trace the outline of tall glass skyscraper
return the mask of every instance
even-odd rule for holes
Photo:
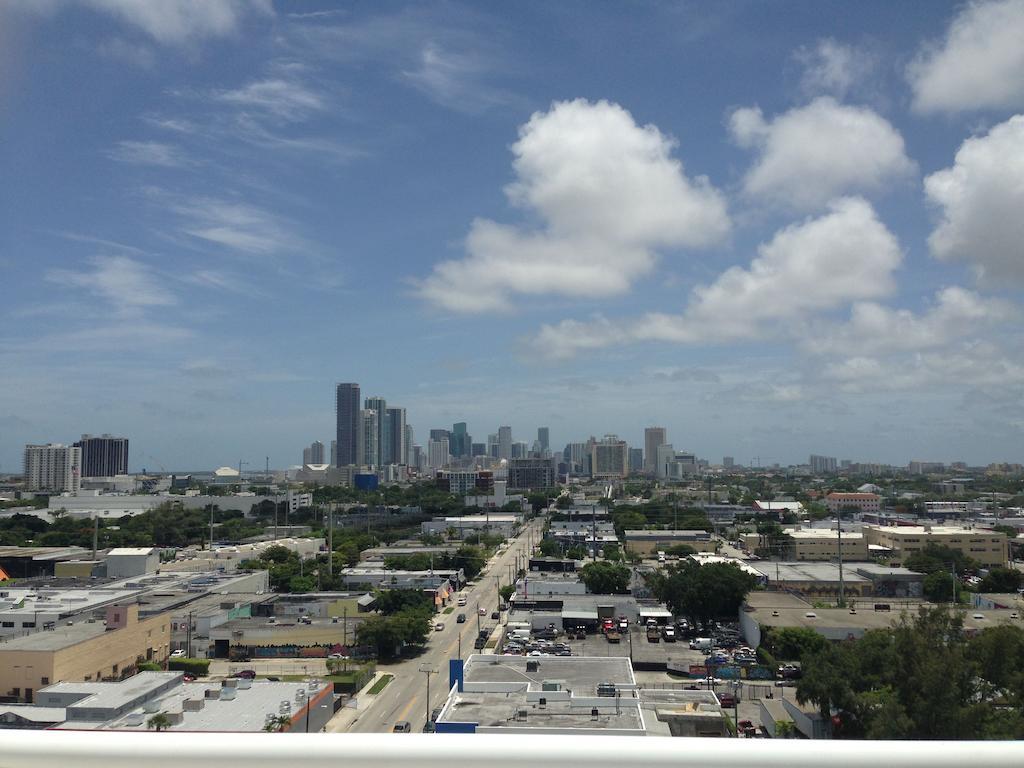
[[[358,455],[358,437],[360,426],[360,388],[358,383],[339,383],[336,388],[336,420],[337,466],[358,465],[361,459]]]

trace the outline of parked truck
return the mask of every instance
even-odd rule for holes
[[[659,627],[650,624],[647,628],[647,638],[648,642],[656,643],[660,641],[661,637],[661,633]]]

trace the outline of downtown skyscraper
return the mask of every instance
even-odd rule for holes
[[[360,421],[360,388],[358,383],[339,383],[336,388],[336,430],[337,452],[337,467],[361,464],[362,457],[358,456]]]
[[[648,473],[655,474],[658,468],[658,447],[667,443],[667,430],[663,427],[647,427],[644,432],[645,441],[643,463],[644,471]]]

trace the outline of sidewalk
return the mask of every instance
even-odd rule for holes
[[[395,676],[392,673],[377,671],[364,687],[357,692],[353,697],[355,704],[350,703],[338,711],[328,722],[324,730],[329,733],[347,732],[353,721],[362,714],[374,704],[378,697],[367,692],[385,675]]]

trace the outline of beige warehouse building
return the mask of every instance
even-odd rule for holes
[[[792,553],[786,556],[799,561],[829,561],[838,559],[840,545],[838,531],[831,529],[806,529],[792,530],[788,529],[783,531],[792,538]],[[844,532],[841,538],[842,558],[847,561],[868,561],[868,543],[863,533]],[[752,552],[763,546],[763,537],[755,533],[742,535],[741,542],[746,550]]]
[[[866,525],[862,529],[869,545],[878,545],[890,549],[895,557],[900,560],[922,550],[929,544],[944,546],[964,554],[987,568],[1006,565],[1007,559],[1007,540],[1005,534],[989,530],[946,526],[886,526]]]
[[[106,620],[79,618],[72,623],[10,639],[0,645],[0,693],[15,700],[31,702],[39,689],[63,681],[117,680],[133,673],[139,660],[163,662],[168,657],[171,628],[169,614],[162,614],[139,621],[137,604],[109,606],[106,610]]]

